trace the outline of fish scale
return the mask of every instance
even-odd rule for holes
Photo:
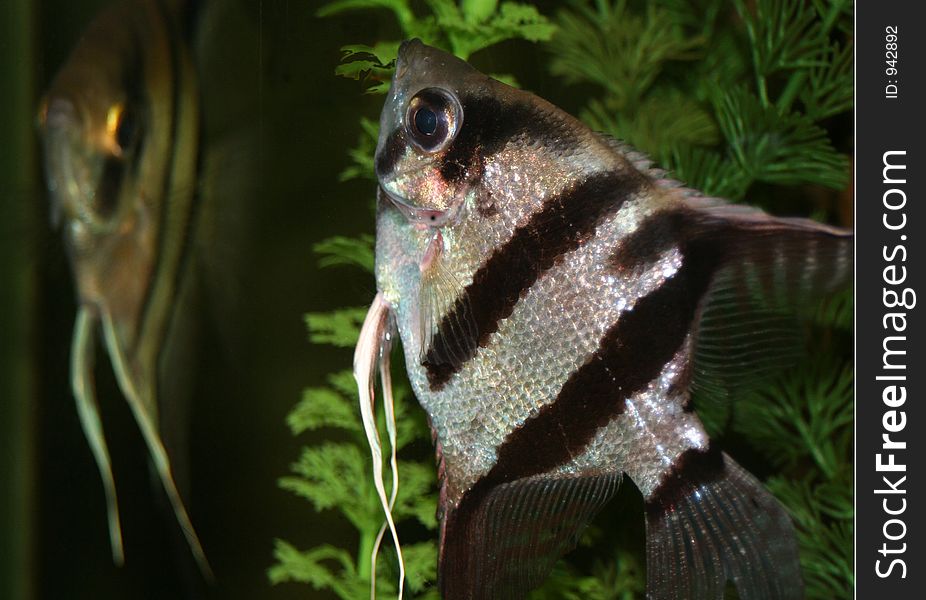
[[[598,347],[598,341],[608,326],[615,321],[623,310],[631,310],[635,299],[655,289],[663,272],[673,261],[674,253],[670,252],[638,277],[626,279],[610,276],[605,268],[606,253],[621,237],[632,231],[634,217],[620,213],[600,228],[596,237],[545,273],[517,304],[512,314],[500,322],[499,329],[440,393],[431,392],[423,369],[417,369],[412,380],[414,390],[423,407],[432,415],[432,424],[445,440],[444,452],[451,456],[458,456],[470,449],[479,449],[472,462],[463,463],[468,472],[454,475],[469,483],[489,469],[494,459],[496,446],[539,408],[555,399],[567,376],[581,365]],[[549,299],[564,281],[582,282],[601,292],[596,294],[583,293],[581,286],[567,291],[567,297],[558,297],[559,306],[551,305]],[[499,398],[506,402],[505,420],[490,421],[497,412],[488,410]],[[415,327],[414,323],[399,320],[400,332]],[[627,213],[641,213],[641,209],[635,206],[626,206]],[[406,346],[410,362],[418,350]],[[414,293],[416,282],[408,282],[408,293]],[[513,373],[514,377],[499,379],[498,373]],[[564,304],[569,304],[569,311],[558,310]],[[551,344],[554,351],[542,351]]]
[[[646,497],[656,490],[665,471],[684,451],[694,448],[707,449],[707,435],[695,414],[683,410],[689,396],[684,393],[672,393],[671,388],[677,385],[684,376],[684,367],[689,360],[690,344],[688,340],[661,372],[658,378],[645,389],[628,398],[623,413],[598,431],[588,444],[584,453],[573,462],[560,468],[560,472],[567,473],[581,472],[601,464],[624,465],[624,470]]]
[[[756,209],[705,197],[670,179],[631,147],[596,133],[544,100],[491,79],[451,56],[413,40],[401,46],[395,76],[383,111],[375,164],[379,181],[376,259],[377,296],[366,320],[354,360],[366,428],[375,464],[381,465],[381,446],[372,417],[374,363],[388,369],[388,327],[394,322],[402,342],[411,385],[433,428],[441,478],[438,583],[444,600],[520,598],[544,579],[557,559],[574,546],[583,528],[610,499],[623,475],[629,476],[643,495],[647,536],[647,597],[721,599],[728,580],[744,599],[793,599],[803,595],[794,529],[785,511],[759,482],[711,443],[690,401],[693,385],[734,398],[744,381],[780,365],[790,338],[777,316],[844,285],[851,270],[852,242],[850,233],[807,220],[776,218]],[[373,472],[396,545],[398,541],[378,466]]]

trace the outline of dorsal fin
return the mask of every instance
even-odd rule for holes
[[[853,239],[851,232],[807,219],[773,217],[758,209],[701,196],[686,196],[683,203],[694,217],[690,236],[695,239],[713,239],[724,246],[724,259],[716,273],[702,308],[694,352],[694,389],[709,390],[713,397],[730,397],[761,381],[762,377],[794,362],[802,352],[800,321],[797,316],[826,296],[847,286],[852,273]]]
[[[693,189],[686,188],[682,182],[669,177],[669,171],[655,166],[655,161],[645,153],[635,148],[629,143],[602,132],[598,132],[598,136],[604,143],[631,163],[638,171],[651,178],[659,187],[668,188],[677,188],[687,195],[701,193]]]
[[[714,275],[711,287],[702,307],[694,356],[693,388],[697,391],[709,391],[712,398],[731,398],[769,374],[796,361],[802,350],[800,321],[795,313],[805,312],[823,298],[847,286],[852,273],[853,240],[851,232],[807,219],[774,217],[759,209],[707,196],[670,177],[667,171],[653,166],[654,161],[628,143],[601,132],[600,139],[663,190],[667,190],[681,202],[683,211],[691,217],[685,233],[692,241],[707,240],[722,246],[723,261]]]

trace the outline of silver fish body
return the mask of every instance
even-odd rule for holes
[[[165,338],[174,322],[189,267],[190,241],[196,222],[200,121],[197,79],[183,29],[185,3],[179,0],[133,0],[114,4],[95,18],[46,92],[39,114],[53,222],[61,226],[75,281],[79,307],[72,344],[71,367],[72,388],[83,427],[104,482],[114,562],[123,563],[121,529],[114,482],[94,388],[95,337],[100,329],[119,383],[143,435],[154,466],[184,534],[203,573],[211,578],[211,571],[178,491],[160,427],[164,409],[159,368],[165,357]]]
[[[372,335],[386,336],[392,319],[401,338],[412,387],[433,428],[440,465],[440,589],[445,599],[520,598],[539,584],[627,474],[642,492],[647,508],[648,597],[655,598],[722,598],[727,579],[735,583],[741,598],[800,598],[802,589],[794,531],[787,514],[761,484],[711,443],[689,400],[699,351],[723,368],[724,357],[710,351],[728,330],[701,323],[706,310],[729,311],[731,323],[758,292],[790,305],[842,286],[851,272],[851,238],[846,232],[801,219],[774,218],[758,210],[704,197],[669,180],[632,149],[597,133],[544,100],[491,79],[451,56],[412,40],[401,47],[394,80],[383,111],[376,164],[379,183],[376,256],[377,296],[356,358],[363,405],[373,400],[363,387],[373,370],[362,363],[376,359]]]

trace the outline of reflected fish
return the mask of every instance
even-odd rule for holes
[[[547,101],[487,77],[459,59],[414,40],[402,44],[381,119],[375,166],[379,184],[376,223],[376,295],[363,326],[354,359],[363,422],[372,450],[375,483],[397,548],[398,538],[390,512],[396,493],[394,412],[388,377],[389,347],[398,333],[414,393],[430,419],[439,467],[439,590],[444,600],[522,598],[544,580],[559,557],[574,547],[584,527],[615,493],[624,475],[632,480],[645,500],[648,599],[722,599],[729,581],[743,599],[797,599],[804,595],[795,532],[786,511],[761,483],[710,440],[691,402],[692,387],[721,392],[771,367],[783,356],[772,316],[847,285],[852,269],[852,234],[806,219],[774,217],[760,210],[707,197],[676,182],[627,145],[596,132]],[[386,496],[381,442],[375,426],[374,387],[378,367],[384,382],[384,403],[392,446],[393,491]]]
[[[142,433],[154,467],[194,557],[205,577],[212,578],[211,570],[175,482],[171,462],[159,428],[163,410],[160,365],[189,266],[190,240],[198,215],[197,172],[199,159],[200,111],[196,74],[187,43],[193,10],[184,1],[134,0],[113,4],[92,22],[48,89],[39,111],[46,181],[51,200],[53,224],[61,228],[74,277],[79,307],[73,333],[71,353],[71,384],[81,423],[104,484],[113,561],[121,565],[124,559],[120,519],[110,459],[100,417],[93,377],[96,336],[101,333],[119,386]]]

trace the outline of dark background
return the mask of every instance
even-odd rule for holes
[[[218,0],[200,25],[199,43],[208,47],[201,92],[210,136],[234,140],[241,131],[260,133],[260,143],[236,146],[230,160],[253,175],[245,187],[226,189],[220,205],[235,234],[217,254],[228,287],[224,307],[200,306],[203,334],[191,365],[194,389],[191,429],[192,489],[186,500],[219,583],[204,594],[224,598],[322,598],[307,585],[286,584],[271,588],[266,576],[275,536],[303,548],[356,535],[349,525],[330,514],[315,514],[309,505],[275,485],[310,437],[293,438],[284,418],[307,385],[317,385],[325,373],[349,366],[352,353],[309,345],[302,320],[303,313],[368,302],[375,292],[373,281],[357,270],[316,270],[311,244],[332,234],[350,235],[372,229],[372,183],[364,181],[338,182],[337,175],[348,163],[347,150],[358,140],[360,115],[377,116],[382,98],[362,95],[360,84],[333,76],[341,45],[399,36],[390,17],[363,12],[325,20],[313,16],[319,2],[284,0]],[[194,567],[158,484],[151,475],[141,436],[117,388],[105,353],[99,347],[96,373],[106,435],[113,463],[123,525],[126,565],[119,569],[111,561],[103,492],[97,469],[79,423],[68,383],[69,347],[75,312],[73,282],[58,232],[51,231],[34,122],[40,95],[105,0],[4,0],[0,5],[0,598],[175,598],[184,595]],[[473,62],[488,72],[516,72],[523,84],[556,101],[558,95],[538,68],[533,45],[513,42],[477,56]],[[215,315],[234,317],[223,324]]]

